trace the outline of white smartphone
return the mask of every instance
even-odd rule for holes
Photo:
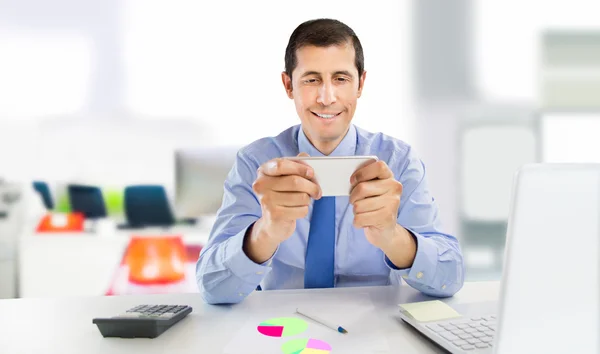
[[[321,157],[286,157],[292,160],[300,160],[312,167],[315,173],[315,178],[321,189],[324,196],[349,196],[351,191],[352,186],[350,180],[353,173],[361,167],[373,161],[378,161],[378,156],[336,156],[334,157],[325,156]]]

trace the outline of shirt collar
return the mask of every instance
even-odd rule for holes
[[[356,152],[357,138],[357,134],[355,126],[351,124],[347,133],[339,144],[329,156],[354,156]],[[299,152],[305,152],[312,156],[326,156],[315,148],[304,133],[301,125],[300,127],[298,137],[298,142]]]

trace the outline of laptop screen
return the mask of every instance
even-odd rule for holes
[[[556,164],[539,164],[526,167],[517,175],[507,233],[507,250],[502,283],[501,306],[497,336],[497,353],[596,353],[600,351],[598,340],[600,312],[599,272],[600,226],[600,165]]]

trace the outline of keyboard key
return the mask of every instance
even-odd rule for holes
[[[488,343],[493,341],[493,338],[491,337],[481,337],[478,339],[482,342]]]
[[[472,345],[465,345],[461,347],[464,350],[472,350],[476,348]]]
[[[454,326],[448,323],[443,323],[439,324],[439,326],[445,329],[451,329],[455,328]]]
[[[469,339],[474,338],[471,334],[467,333],[463,334],[458,336],[462,339],[465,340]]]
[[[465,327],[464,332],[469,333],[479,332],[478,331],[478,330],[474,328],[470,327],[471,328],[466,328]]]
[[[450,341],[458,340],[460,338],[449,332],[440,332],[439,335],[446,339]]]
[[[438,325],[434,324],[430,324],[430,325],[425,326],[435,332],[440,332],[445,331],[445,328],[442,327]]]
[[[488,336],[493,337],[494,335],[494,331],[484,331],[483,333]]]
[[[465,334],[466,332],[462,330],[458,329],[450,331],[452,334],[459,336],[462,334]]]
[[[476,343],[475,346],[477,348],[486,348],[489,346],[485,343]]]
[[[496,316],[494,315],[489,316],[493,319],[496,319]]]
[[[475,321],[479,321],[483,318],[479,317],[472,317],[471,320]]]
[[[471,339],[466,339],[466,341],[470,344],[474,344],[481,343],[481,341],[479,339],[475,338],[469,338]]]
[[[470,324],[464,323],[460,324],[457,324],[456,327],[460,329],[463,329],[471,327],[468,325]]]
[[[494,320],[490,320],[485,323],[483,325],[488,327],[495,326],[496,326],[496,321]]]
[[[476,327],[476,329],[480,332],[482,332],[489,331],[489,327]]]
[[[474,332],[476,333],[471,333],[472,336],[476,338],[479,338],[487,336],[483,333],[479,332]]]
[[[456,340],[458,341],[454,341],[453,344],[460,347],[464,345],[467,345],[468,343],[467,341],[463,340]]]

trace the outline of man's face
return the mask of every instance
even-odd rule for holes
[[[284,71],[282,78],[288,96],[293,99],[305,133],[313,145],[323,153],[327,154],[331,153],[343,138],[348,130],[356,108],[357,100],[361,94],[364,83],[366,71],[360,78],[354,61],[356,52],[351,44],[325,47],[306,46],[296,50],[297,65],[293,72],[291,80]]]

